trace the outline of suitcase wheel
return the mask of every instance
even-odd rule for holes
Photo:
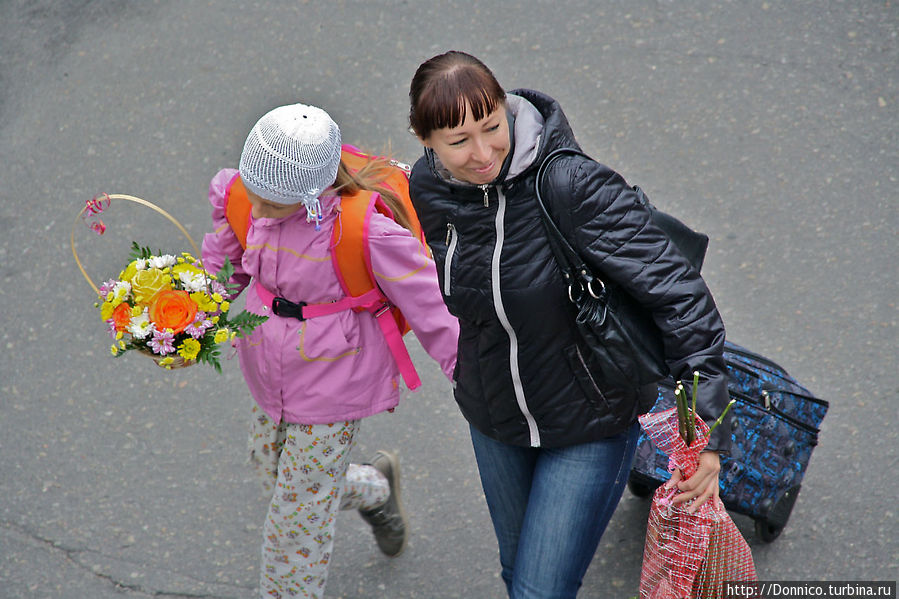
[[[784,492],[771,508],[772,499],[766,499],[760,503],[764,517],[755,520],[755,527],[756,535],[764,542],[769,543],[773,541],[780,535],[787,523],[802,485],[795,485]]]
[[[784,526],[773,524],[766,520],[755,520],[755,530],[756,534],[763,542],[768,543],[772,542],[780,535],[784,528]]]

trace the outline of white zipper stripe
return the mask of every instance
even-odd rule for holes
[[[515,393],[518,405],[528,425],[530,443],[531,447],[540,447],[540,436],[534,417],[529,411],[526,401],[520,375],[518,359],[518,343],[516,334],[509,321],[502,302],[500,283],[500,260],[504,237],[504,217],[506,202],[501,190],[497,187],[498,199],[497,210],[495,222],[496,238],[491,267],[492,287],[495,310],[500,321],[510,339],[510,369]]]
[[[447,223],[448,233],[448,247],[444,264],[444,295],[448,297],[451,295],[451,282],[452,262],[458,239],[458,235],[454,227],[451,223]]]

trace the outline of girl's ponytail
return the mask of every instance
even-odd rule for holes
[[[343,160],[339,164],[337,176],[334,186],[335,190],[341,195],[351,195],[363,190],[379,193],[394,215],[394,219],[402,226],[408,230],[412,231],[410,218],[401,200],[390,188],[383,184],[389,173],[389,169],[393,168],[387,159],[380,158],[372,158],[363,167],[354,173],[347,168]]]

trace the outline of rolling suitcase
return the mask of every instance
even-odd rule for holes
[[[721,457],[720,498],[728,510],[747,515],[754,519],[756,534],[765,542],[774,541],[786,525],[795,502],[812,452],[817,443],[820,425],[829,407],[827,402],[816,397],[773,361],[726,341],[724,354],[728,372],[728,386],[732,399],[736,400],[728,414],[733,430],[733,443],[730,455]],[[628,482],[629,489],[637,496],[647,497],[670,476],[667,467],[668,458],[655,447],[642,431],[637,446],[635,461]],[[659,384],[659,397],[652,411],[664,410],[674,406],[674,379],[666,379]]]

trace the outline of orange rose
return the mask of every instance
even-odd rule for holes
[[[114,323],[116,331],[123,331],[130,324],[132,307],[126,302],[121,302],[114,310],[111,317]]]
[[[158,292],[153,303],[149,309],[149,317],[158,330],[170,329],[176,334],[181,332],[194,321],[197,311],[197,306],[186,291],[178,290],[163,290]]]

